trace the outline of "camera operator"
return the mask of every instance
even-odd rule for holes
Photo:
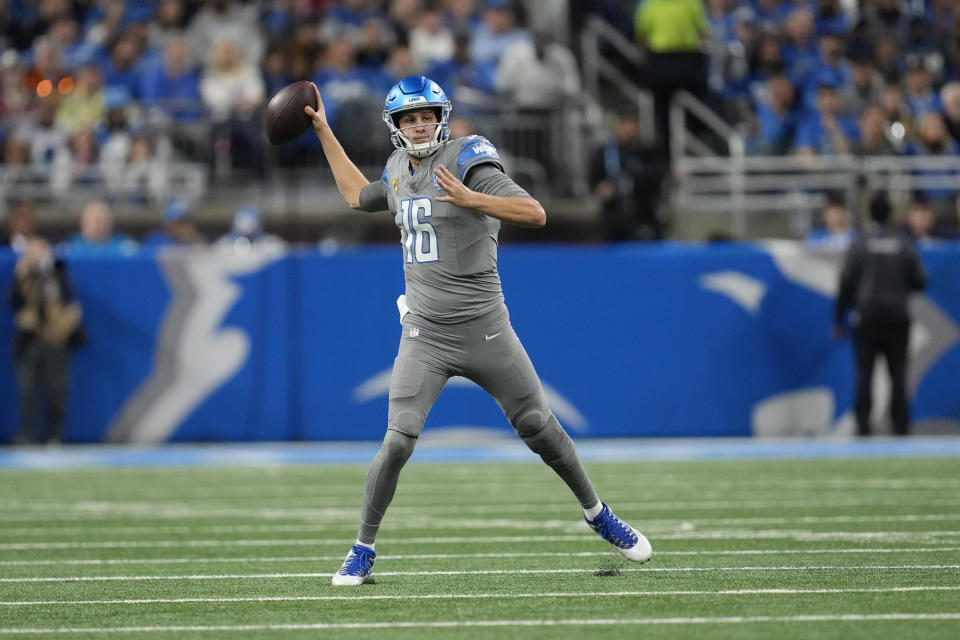
[[[62,439],[70,384],[70,350],[82,343],[81,308],[72,295],[63,262],[55,257],[49,243],[40,236],[32,235],[27,241],[26,248],[15,266],[15,280],[9,297],[14,310],[15,335],[13,349],[13,357],[19,393],[20,429],[15,442],[24,443],[39,441],[38,416],[46,422],[46,442],[56,444]],[[45,415],[37,416],[41,408]]]

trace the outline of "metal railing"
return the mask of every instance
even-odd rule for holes
[[[673,201],[675,218],[683,229],[695,227],[693,217],[723,221],[736,237],[753,237],[762,232],[758,227],[775,228],[770,218],[779,219],[779,227],[784,234],[799,235],[809,230],[815,215],[825,206],[828,192],[843,192],[850,211],[860,212],[866,194],[881,190],[888,192],[895,207],[907,204],[916,192],[921,192],[931,201],[948,203],[960,189],[960,158],[951,156],[902,156],[860,157],[852,155],[806,156],[679,157],[674,160],[676,183]],[[765,220],[767,224],[757,225],[759,220]]]
[[[599,97],[602,83],[617,92],[630,104],[636,105],[638,120],[641,124],[641,134],[647,144],[652,144],[655,136],[654,113],[654,105],[652,95],[647,89],[642,88],[607,57],[602,52],[603,47],[609,47],[635,68],[641,69],[645,62],[645,56],[637,47],[606,21],[596,16],[589,16],[580,34],[581,63],[584,85],[587,96]]]
[[[181,198],[193,201],[200,201],[207,193],[209,180],[207,167],[200,163],[155,161],[142,165],[111,166],[103,164],[79,167],[63,166],[0,165],[0,201],[30,200],[42,207],[72,209],[91,199],[106,198],[120,206],[154,208],[173,198]]]

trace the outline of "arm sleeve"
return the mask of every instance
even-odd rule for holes
[[[466,174],[465,185],[471,190],[488,195],[500,197],[531,197],[525,190],[518,185],[508,176],[500,170],[498,166],[491,164],[484,164],[474,167]]]
[[[853,304],[853,299],[859,283],[863,257],[862,248],[859,244],[854,244],[847,254],[841,274],[838,293],[834,307],[834,322],[840,324],[846,312]]]
[[[925,289],[927,285],[927,279],[923,265],[918,253],[915,248],[911,246],[908,253],[908,282],[911,290],[917,291],[921,291]]]
[[[385,211],[389,209],[387,185],[382,179],[369,183],[362,188],[359,197],[359,208],[364,211],[373,212]]]

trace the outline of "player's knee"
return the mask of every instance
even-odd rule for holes
[[[552,413],[548,413],[546,418],[538,429],[521,434],[521,437],[531,450],[546,459],[552,459],[565,456],[573,446],[572,441]]]
[[[543,429],[546,425],[547,421],[547,417],[541,409],[537,407],[528,409],[517,415],[513,421],[513,426],[519,436],[522,438],[532,437]]]
[[[386,459],[392,464],[404,464],[409,458],[413,452],[416,444],[417,438],[389,428],[382,444]]]

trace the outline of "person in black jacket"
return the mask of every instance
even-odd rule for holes
[[[883,354],[890,374],[892,387],[891,412],[894,434],[905,435],[909,432],[909,416],[906,383],[906,373],[910,319],[908,311],[908,299],[911,293],[925,289],[926,279],[922,265],[913,243],[890,225],[890,204],[884,194],[876,194],[870,204],[870,216],[877,227],[852,245],[846,256],[840,279],[839,290],[834,309],[833,337],[839,340],[843,334],[843,321],[849,310],[857,367],[857,385],[855,407],[858,435],[870,435],[871,387],[874,364],[877,354]]]
[[[19,395],[20,429],[16,437],[16,443],[29,443],[38,439],[38,410],[43,408],[46,420],[46,442],[59,443],[63,436],[70,382],[70,350],[82,342],[81,310],[71,291],[63,262],[55,258],[48,242],[38,235],[31,235],[27,241],[26,247],[15,266],[13,287],[10,292],[10,301],[14,311],[15,334],[13,356]]]

